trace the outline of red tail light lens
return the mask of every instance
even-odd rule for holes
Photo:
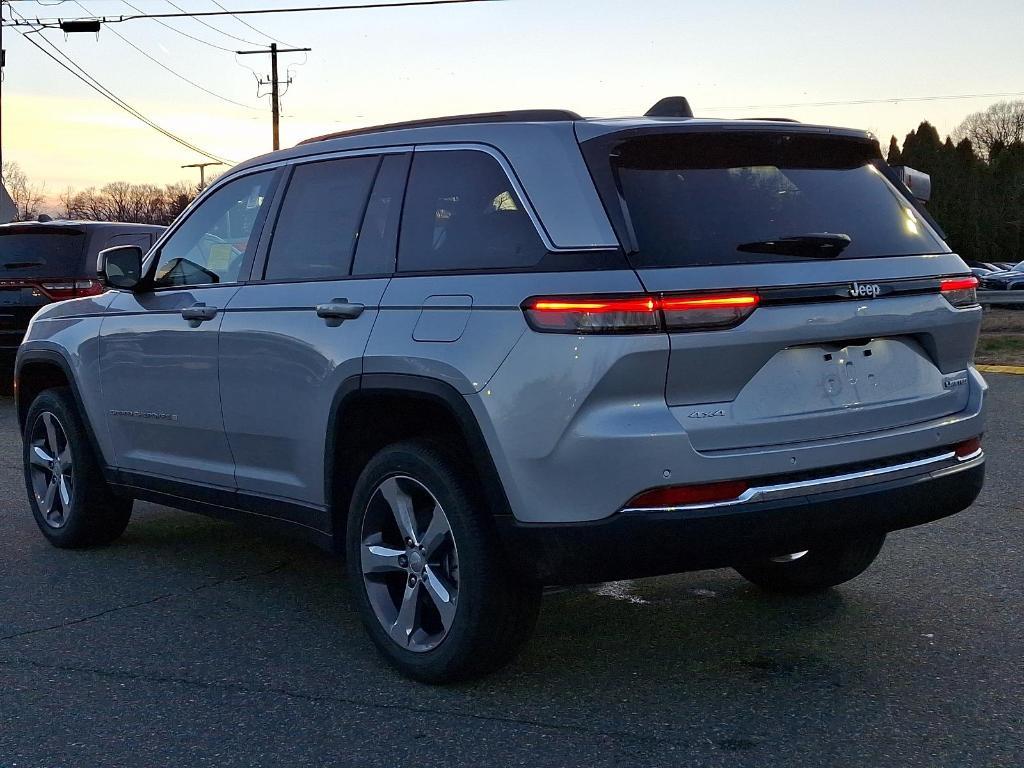
[[[751,487],[746,481],[728,481],[719,483],[685,486],[672,486],[657,488],[641,493],[630,500],[626,506],[627,509],[645,508],[667,508],[736,500]]]
[[[761,300],[755,292],[696,296],[665,296],[661,302],[666,327],[671,330],[691,330],[709,328],[731,327],[741,322],[755,310]]]
[[[648,295],[614,297],[602,296],[551,297],[533,298],[524,303],[523,308],[529,324],[537,331],[580,334],[605,333],[639,333],[666,330],[694,330],[730,327],[739,323],[752,313],[759,303],[759,296],[755,293],[732,293],[658,296]]]
[[[535,330],[560,333],[623,333],[654,332],[660,330],[660,320],[655,299],[648,296],[626,297],[569,297],[565,298],[547,297],[528,300],[524,307],[527,320]]]
[[[978,304],[976,289],[979,283],[978,279],[973,276],[945,279],[941,281],[940,290],[949,303],[955,307],[963,307],[974,306]]]
[[[103,285],[96,279],[78,279],[47,282],[40,283],[40,288],[51,300],[58,301],[78,297],[98,295],[103,292]]]

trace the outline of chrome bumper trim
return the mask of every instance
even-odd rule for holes
[[[968,456],[959,459],[953,451],[927,458],[873,469],[793,482],[751,487],[737,498],[724,501],[664,507],[628,507],[620,511],[626,513],[674,512],[723,508],[749,503],[796,497],[874,484],[909,477],[927,475],[937,477],[968,469],[984,462],[984,453],[981,448]]]

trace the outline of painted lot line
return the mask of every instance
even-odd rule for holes
[[[980,371],[986,373],[1002,373],[1020,375],[1024,375],[1024,366],[1002,365],[977,365],[976,368]]]

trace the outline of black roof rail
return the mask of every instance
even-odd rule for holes
[[[516,122],[543,122],[576,121],[584,119],[579,115],[571,110],[539,109],[537,110],[516,110],[501,112],[471,114],[424,119],[360,128],[326,134],[301,141],[297,146],[309,144],[332,139],[405,129],[455,125]]]
[[[801,122],[793,118],[775,117],[755,117],[753,118],[742,118],[748,120],[762,121],[783,122],[797,123]]]

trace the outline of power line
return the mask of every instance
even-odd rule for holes
[[[907,102],[921,102],[978,98],[1004,98],[1024,96],[1024,91],[1020,92],[984,93],[885,98],[875,99],[864,99],[840,101],[810,102],[779,104],[760,104],[740,106],[726,106],[705,108],[701,111],[727,111],[757,109],[770,109],[859,105]]]
[[[181,145],[201,155],[230,165],[232,162],[200,148],[194,144],[162,127],[144,115],[101,84],[85,70],[55,47],[46,39],[41,37],[39,42],[31,36],[37,32],[18,32],[22,37],[41,52],[102,96],[160,133]],[[44,42],[67,60],[66,62],[40,44],[40,41]]]
[[[160,67],[181,80],[198,89],[227,103],[256,111],[262,111],[257,107],[243,103],[217,93],[192,80],[160,61],[119,33],[114,28],[109,31],[139,53]],[[76,5],[82,8],[86,13],[91,13],[82,3],[75,0]]]
[[[194,41],[218,50],[229,53],[234,53],[233,49],[216,44],[190,34],[171,25],[165,22],[160,19],[154,18],[153,21],[169,30]],[[126,5],[140,14],[145,14],[139,8],[133,5],[126,0],[120,0]],[[144,16],[139,17],[144,19]]]
[[[227,12],[240,23],[256,33],[288,47],[294,47],[279,38],[272,36],[250,24],[220,3],[218,0],[211,0],[211,2],[219,8]]]
[[[25,26],[58,27],[62,21],[68,22],[79,21],[99,21],[103,24],[118,23],[140,19],[191,18],[222,16],[234,16],[262,14],[294,13],[396,8],[419,7],[503,2],[506,0],[403,0],[399,2],[372,2],[325,6],[304,6],[276,8],[242,9],[231,11],[206,11],[148,14],[140,11],[135,15],[104,16],[88,18],[45,18],[10,22],[5,26]]]
[[[193,14],[182,8],[171,0],[165,0],[166,3],[174,8],[192,18],[197,22],[219,34],[249,45],[260,45],[260,43],[243,38],[237,36],[212,25],[200,18],[196,18],[197,14]]]

